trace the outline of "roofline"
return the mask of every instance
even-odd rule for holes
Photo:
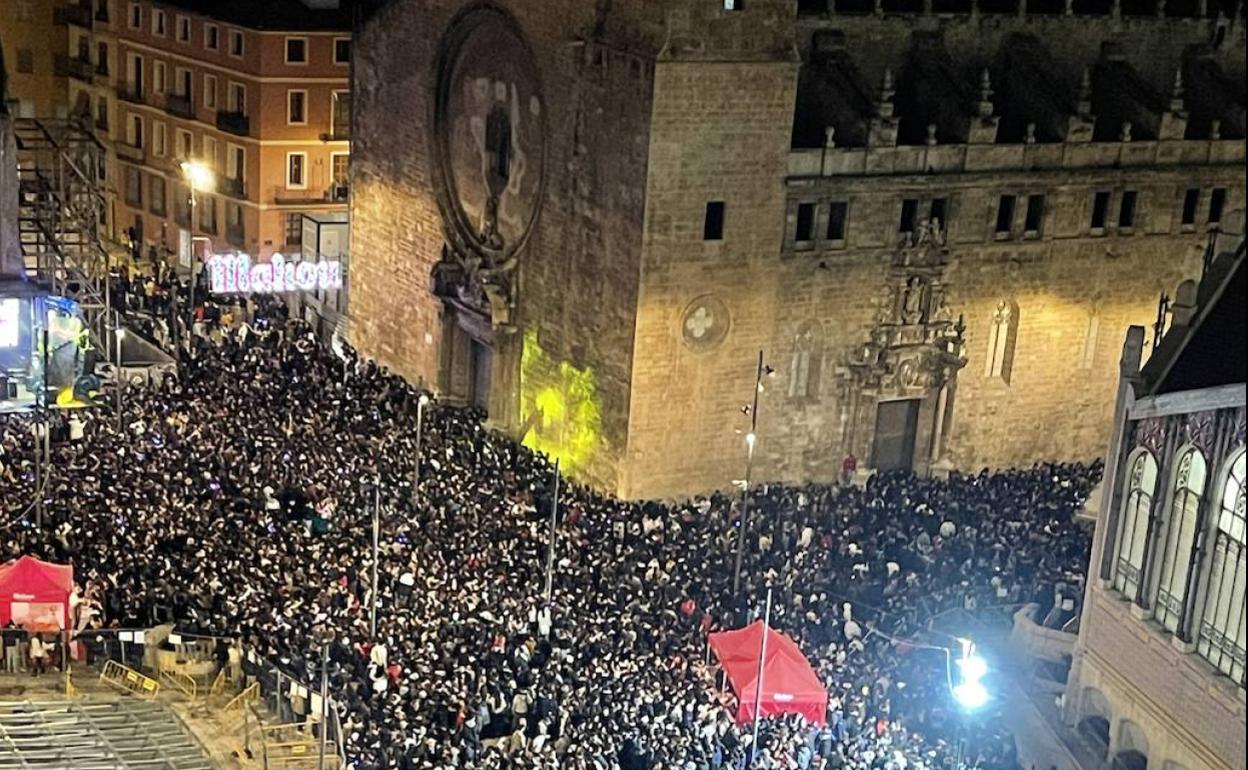
[[[1147,394],[1151,396],[1156,394],[1157,389],[1165,382],[1169,374],[1180,358],[1193,337],[1227,289],[1245,258],[1245,241],[1241,240],[1234,254],[1233,261],[1226,269],[1213,293],[1202,303],[1195,318],[1184,328],[1178,345],[1171,353],[1164,366],[1148,385]]]

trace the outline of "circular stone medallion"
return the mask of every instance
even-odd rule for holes
[[[524,245],[538,216],[544,179],[545,111],[535,58],[512,18],[499,8],[479,7],[460,16],[445,34],[439,51],[433,122],[433,144],[439,205],[449,235],[461,252],[479,257],[488,266],[505,261]]]
[[[686,346],[695,351],[703,351],[712,349],[722,342],[728,333],[731,323],[729,312],[724,303],[714,296],[709,294],[699,296],[690,302],[681,317],[681,335]]]

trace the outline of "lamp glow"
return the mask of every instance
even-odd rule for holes
[[[215,185],[215,173],[206,165],[196,161],[184,161],[180,166],[183,175],[190,187],[197,191],[204,191],[211,190]]]
[[[987,704],[990,699],[989,694],[981,681],[988,672],[988,666],[985,660],[974,653],[974,645],[968,640],[960,640],[962,647],[962,656],[957,662],[960,682],[952,688],[952,694],[959,705],[968,710],[976,710]]]
[[[754,448],[757,440],[757,436],[754,432],[746,433],[745,440],[747,445],[750,450]]]
[[[955,698],[961,706],[969,710],[981,708],[989,701],[989,695],[983,685],[977,682],[959,684],[953,691]]]
[[[428,395],[422,393],[419,397],[418,402],[422,407],[428,405],[430,402]]]
[[[127,334],[126,330],[123,328],[119,328],[115,330],[116,337],[119,341],[124,340]]]

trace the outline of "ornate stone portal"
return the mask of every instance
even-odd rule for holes
[[[445,304],[441,390],[448,396],[488,406],[491,418],[501,425],[514,424],[516,384],[520,356],[516,317],[518,260],[539,215],[544,182],[545,128],[544,104],[535,58],[512,18],[504,10],[478,6],[453,21],[440,46],[430,139],[435,189],[446,240],[442,259],[434,271],[434,290]]]
[[[963,351],[965,325],[962,316],[955,320],[945,302],[944,275],[950,255],[938,222],[922,226],[915,240],[903,242],[892,259],[876,322],[866,341],[847,352],[837,371],[842,402],[842,451],[869,459],[867,465],[887,469],[902,467],[925,472],[942,459],[943,443],[957,373],[966,363]]]

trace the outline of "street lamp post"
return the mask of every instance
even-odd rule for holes
[[[424,409],[431,399],[423,392],[419,397],[417,403],[417,418],[415,442],[415,450],[414,469],[412,485],[413,502],[419,500],[419,486],[421,474],[422,446],[423,422]]]
[[[180,167],[189,189],[190,195],[190,230],[193,234],[196,226],[196,219],[197,191],[210,191],[215,184],[215,176],[211,168],[204,164],[196,161],[184,161]],[[190,271],[190,291],[188,305],[188,322],[187,331],[188,345],[193,344],[193,331],[196,304],[195,299],[198,272],[193,247],[193,238]]]
[[[116,352],[115,371],[115,392],[117,430],[121,432],[123,425],[123,397],[122,390],[124,386],[123,361],[123,341],[126,335],[126,331],[122,324],[121,312],[117,312],[115,316],[115,324],[114,331]]]
[[[749,490],[751,482],[753,458],[757,440],[757,434],[759,403],[759,395],[763,388],[763,378],[775,372],[764,361],[764,352],[760,350],[758,354],[756,378],[751,405],[743,407],[749,414],[751,422],[750,429],[745,438],[747,450],[745,477],[742,487],[740,504],[741,512],[736,548],[733,584],[734,593],[739,591],[746,531],[749,526],[749,515],[750,505]]]

